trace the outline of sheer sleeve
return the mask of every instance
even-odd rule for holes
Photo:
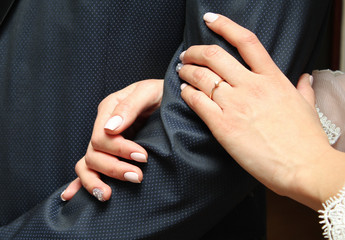
[[[314,82],[313,83],[313,88],[315,92],[316,98],[316,103],[319,114],[320,119],[324,129],[328,136],[330,143],[337,149],[341,151],[345,152],[345,138],[343,132],[345,128],[345,73],[338,71],[322,70],[320,71],[313,71]]]

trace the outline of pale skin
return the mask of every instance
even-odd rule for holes
[[[181,57],[184,64],[179,73],[181,78],[195,87],[183,85],[182,97],[191,108],[200,116],[210,129],[218,141],[239,164],[252,175],[269,188],[281,195],[287,196],[316,210],[321,209],[321,203],[338,192],[345,183],[345,156],[331,147],[325,134],[322,129],[314,107],[315,100],[308,76],[302,76],[296,89],[277,67],[263,46],[254,34],[225,17],[220,15],[210,14],[205,16],[205,20],[208,27],[221,36],[238,49],[242,57],[252,70],[247,69],[243,66],[229,54],[217,46],[197,46],[189,48]],[[215,80],[224,80],[215,91],[211,100],[208,95],[213,86]]]
[[[109,200],[111,196],[111,188],[100,179],[100,173],[119,180],[128,181],[125,177],[126,172],[137,174],[137,179],[132,179],[133,182],[140,183],[143,178],[143,174],[140,168],[126,162],[119,160],[118,157],[143,163],[147,163],[147,153],[145,149],[139,145],[123,136],[125,130],[131,135],[152,112],[159,108],[163,92],[163,80],[159,79],[150,79],[137,82],[125,88],[106,97],[98,106],[98,112],[90,142],[85,156],[79,160],[75,167],[75,170],[78,176],[66,189],[61,195],[62,200],[70,200],[80,188],[82,185],[91,195],[96,187],[103,191],[103,201]],[[111,129],[105,128],[107,121],[115,116],[121,116],[122,121],[116,129]]]
[[[220,35],[237,49],[250,68],[250,71],[219,46],[194,46],[188,49],[180,57],[184,65],[179,70],[180,77],[188,83],[181,86],[181,96],[208,126],[215,137],[231,156],[247,171],[270,189],[281,195],[287,196],[315,210],[320,210],[322,202],[326,201],[330,196],[335,196],[345,183],[345,154],[336,150],[329,145],[327,137],[323,131],[314,107],[315,101],[309,75],[302,75],[296,89],[278,68],[258,39],[253,33],[221,15],[209,13],[203,16],[207,26],[216,33]],[[104,173],[105,169],[121,172],[122,166],[106,165],[102,172],[92,167],[78,169],[78,165],[83,159],[77,165],[76,169],[80,179],[75,180],[66,190],[65,195],[68,189],[72,196],[80,186],[80,180],[87,189],[96,184],[106,187],[104,183],[98,178],[97,171]],[[222,81],[213,93],[212,100],[209,96],[215,81]],[[106,121],[100,122],[95,122],[101,126],[96,128],[104,132],[103,138],[108,139],[105,135],[109,134],[102,129]],[[118,134],[131,124],[127,124],[111,134]],[[93,179],[86,178],[83,172],[95,174]],[[135,119],[141,112],[135,110],[136,114],[130,119]],[[122,151],[126,152],[127,146],[123,145]],[[129,169],[142,174],[138,169]],[[114,157],[119,153],[112,151]],[[133,102],[140,100],[133,98]]]

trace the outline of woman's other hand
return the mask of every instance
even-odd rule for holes
[[[181,84],[182,96],[185,101],[201,118],[205,122],[219,142],[242,167],[261,182],[271,189],[279,194],[288,196],[313,208],[317,208],[321,206],[319,197],[317,192],[309,192],[317,182],[309,176],[315,175],[313,165],[323,160],[324,155],[331,150],[327,137],[322,128],[314,106],[315,100],[308,74],[302,76],[296,89],[278,68],[256,36],[252,33],[224,16],[211,13],[206,13],[204,18],[208,27],[236,47],[244,60],[250,67],[250,71],[223,49],[216,45],[206,46],[193,46],[180,55],[183,65],[177,68],[180,77],[191,85]]]
[[[109,199],[111,195],[111,188],[101,180],[99,173],[103,174],[116,179],[136,183],[140,183],[143,178],[143,174],[140,168],[129,163],[120,160],[118,157],[143,163],[146,163],[148,156],[146,150],[134,142],[126,138],[128,136],[133,136],[140,128],[148,117],[160,106],[163,90],[163,80],[144,80],[133,84],[123,89],[108,96],[99,104],[97,117],[95,122],[92,136],[85,156],[77,162],[75,169],[78,176],[66,189],[61,195],[62,200],[70,200],[83,185],[88,192],[92,194],[101,201],[105,201]]]

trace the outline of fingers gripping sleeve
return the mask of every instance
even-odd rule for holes
[[[61,202],[59,196],[62,190],[58,190],[42,203],[11,223],[0,228],[0,238],[34,238],[65,239],[69,238],[116,239],[199,239],[231,212],[251,193],[258,183],[238,166],[216,141],[203,123],[187,106],[180,97],[180,80],[175,70],[179,54],[193,44],[218,44],[240,59],[237,51],[208,29],[202,20],[202,15],[209,11],[223,14],[256,33],[279,67],[295,83],[302,72],[307,70],[314,55],[328,12],[330,1],[221,1],[187,0],[186,21],[184,40],[176,52],[166,73],[163,99],[160,111],[153,115],[137,136],[136,141],[149,151],[148,165],[140,165],[144,173],[144,181],[138,185],[122,182],[107,178],[103,178],[113,189],[111,200],[101,204],[84,190],[79,191],[75,197],[67,203]],[[236,226],[227,226],[234,235],[229,235],[227,239],[240,239],[236,235]],[[242,232],[242,239],[253,239],[255,236]],[[263,200],[256,203],[258,208],[263,207]],[[237,222],[238,225],[246,225],[246,222]],[[245,229],[252,229],[249,225]]]

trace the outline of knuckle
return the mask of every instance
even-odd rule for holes
[[[110,104],[113,98],[114,100],[114,96],[117,94],[115,93],[113,93],[109,95],[101,101],[98,105],[98,112],[99,112],[104,108],[106,108],[109,104],[109,102]]]
[[[92,153],[91,155],[89,151],[87,151],[86,155],[85,153],[85,157],[84,160],[85,158],[85,163],[89,168],[92,167],[92,159],[91,161],[92,157]]]
[[[207,79],[208,77],[206,69],[198,67],[199,68],[196,68],[193,72],[192,77],[193,75],[192,81],[192,85],[196,84],[197,83]]]
[[[240,39],[240,43],[245,44],[250,44],[254,45],[260,42],[259,41],[259,40],[257,36],[252,32],[248,30],[246,30]]]
[[[222,144],[227,142],[229,138],[229,136],[233,136],[232,135],[235,131],[235,126],[232,124],[228,124],[226,125],[222,123],[219,123],[219,124],[214,132],[214,133],[217,137],[219,142]]]
[[[123,144],[120,142],[116,144],[116,149],[113,150],[115,151],[114,154],[116,156],[123,157],[127,157],[125,155],[126,150],[125,152],[125,144]]]
[[[81,169],[82,168],[81,163],[82,160],[78,161],[75,165],[75,169],[74,167],[76,174],[77,172],[78,177],[79,175],[79,173]]]
[[[137,91],[139,89],[146,88],[148,84],[148,82],[153,81],[150,79],[146,79],[148,80],[142,80],[134,83],[134,90],[132,91]]]
[[[216,45],[210,45],[206,47],[205,48],[203,52],[203,56],[204,54],[205,59],[208,59],[216,57],[220,55],[222,51],[221,50],[222,48],[220,46]]]
[[[199,91],[195,91],[197,92],[192,93],[190,97],[190,104],[193,109],[196,106],[200,105],[202,101],[203,93]]]
[[[98,112],[100,112],[104,106],[105,105],[106,105],[107,100],[108,102],[107,98],[103,99],[99,104],[97,110],[98,108]]]
[[[265,94],[264,90],[259,86],[252,86],[249,91],[251,95],[257,99],[258,99],[262,98]]]
[[[253,112],[251,107],[246,103],[238,103],[236,107],[236,111],[238,114],[238,121],[241,122],[247,119],[254,114],[251,113]]]
[[[134,104],[129,100],[127,98],[127,100],[120,103],[116,108],[117,111],[120,112],[129,112],[134,108]]]
[[[92,185],[93,184],[91,184],[86,180],[81,182],[83,183],[82,184],[85,189],[89,190],[93,188]]]
[[[92,146],[95,150],[100,150],[102,145],[102,138],[100,134],[94,133],[92,136],[90,141]]]
[[[190,46],[186,51],[186,55],[187,54],[190,52],[192,52],[198,49],[200,47],[196,45],[192,45],[194,46]]]
[[[119,166],[115,165],[115,166],[110,167],[112,168],[107,169],[107,171],[106,175],[110,176],[114,178],[119,179],[121,178],[121,168],[120,170]]]
[[[221,134],[224,138],[221,140],[225,142],[229,140],[228,136],[239,136],[236,134],[241,134],[247,130],[246,118],[245,113],[241,112],[235,110],[230,119],[224,119],[219,125],[218,129],[221,129]]]

